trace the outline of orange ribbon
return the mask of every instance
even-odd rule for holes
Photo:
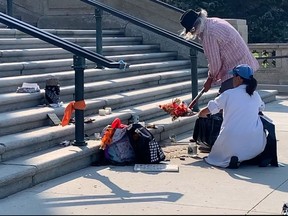
[[[80,101],[76,101],[76,102],[74,101],[69,103],[65,109],[61,124],[62,126],[63,127],[69,124],[70,119],[72,114],[74,111],[75,110],[85,110],[86,106],[86,105],[84,100]]]

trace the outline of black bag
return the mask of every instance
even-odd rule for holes
[[[199,117],[196,121],[194,126],[193,137],[197,144],[201,144],[205,145],[209,147],[212,147],[219,134],[223,120],[223,116],[222,113],[218,113],[213,115],[208,114],[207,118]]]
[[[127,129],[128,137],[129,135],[130,142],[135,152],[136,158],[136,163],[148,164],[157,163],[164,160],[165,156],[163,151],[159,144],[155,139],[153,135],[147,128],[142,126],[141,124],[135,123],[134,124],[130,124]]]

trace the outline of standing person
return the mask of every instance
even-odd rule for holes
[[[226,90],[233,88],[232,75],[228,74],[228,72],[238,65],[243,64],[247,64],[252,68],[254,72],[259,69],[259,64],[255,57],[253,56],[244,40],[237,30],[229,23],[223,19],[215,17],[208,18],[207,11],[202,8],[199,12],[189,9],[183,13],[180,19],[180,22],[184,29],[181,34],[185,39],[190,40],[199,39],[203,47],[205,56],[206,56],[208,63],[208,76],[203,86],[205,93],[213,86],[220,85],[219,94],[220,94]],[[210,151],[210,148],[199,147],[204,151]],[[189,142],[196,142],[193,138]]]
[[[223,19],[215,17],[208,18],[206,10],[202,9],[198,12],[190,9],[183,13],[180,19],[180,23],[185,28],[181,34],[186,40],[193,40],[198,38],[202,45],[204,50],[204,55],[206,56],[208,63],[208,77],[205,82],[204,85],[205,92],[209,91],[212,85],[217,85],[221,84],[219,91],[221,93],[228,89],[232,88],[232,76],[227,73],[239,64],[247,64],[252,68],[254,72],[259,69],[259,64],[250,51],[247,45],[237,30],[229,23]]]
[[[264,131],[262,122],[258,113],[264,109],[264,103],[256,90],[257,85],[257,81],[253,76],[253,72],[252,68],[245,64],[243,64],[236,67],[229,73],[233,76],[233,89],[229,89],[217,96],[214,100],[210,100],[207,106],[199,111],[199,117],[207,117],[207,114],[213,114],[218,113],[222,108],[223,112],[223,122],[221,126],[220,132],[207,158],[203,158],[207,163],[216,166],[226,168],[238,168],[240,162],[252,159],[260,154],[264,150],[266,143],[266,136]]]

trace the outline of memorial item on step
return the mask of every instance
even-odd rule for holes
[[[48,113],[47,115],[49,119],[50,119],[54,126],[55,125],[56,126],[61,124],[61,121],[55,113]]]
[[[188,106],[185,102],[180,100],[179,98],[174,98],[171,103],[167,103],[165,104],[159,105],[160,108],[166,112],[171,115],[172,119],[172,120],[176,120],[179,116],[185,116],[188,112],[192,112],[188,107]]]
[[[99,109],[99,116],[105,116],[106,114],[106,113],[105,109]]]
[[[21,87],[18,87],[16,91],[16,93],[33,93],[40,92],[40,88],[38,84],[36,83],[28,83],[24,82]]]
[[[112,108],[110,107],[105,107],[105,114],[108,115],[112,113]]]
[[[167,103],[165,104],[159,105],[160,108],[172,116],[172,121],[176,120],[178,117],[191,116],[195,115],[195,114],[192,110],[193,106],[196,104],[197,100],[201,97],[204,92],[204,87],[197,96],[193,99],[189,105],[188,106],[185,102],[178,98],[173,99],[171,103]]]
[[[46,104],[49,105],[55,106],[60,104],[60,87],[59,80],[57,78],[53,77],[46,79],[45,94],[45,96]]]
[[[197,144],[193,143],[189,143],[188,146],[187,152],[189,156],[190,155],[193,157],[197,157],[198,153],[198,148]]]

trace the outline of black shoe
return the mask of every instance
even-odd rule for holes
[[[197,142],[192,138],[188,141],[193,142]]]
[[[232,156],[230,160],[229,166],[226,168],[234,169],[238,169],[239,167],[239,160],[237,156]]]

